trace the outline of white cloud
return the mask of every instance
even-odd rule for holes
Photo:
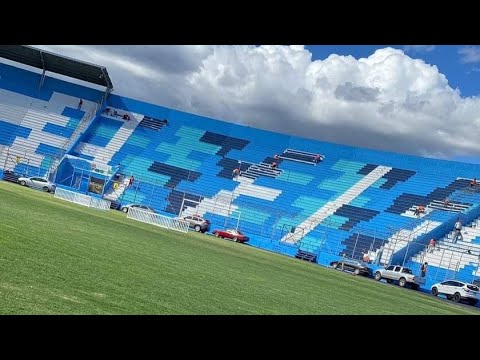
[[[435,45],[405,45],[404,48],[405,52],[411,52],[415,53],[429,52],[433,51],[436,47]]]
[[[458,50],[458,52],[460,55],[461,62],[466,63],[476,63],[480,62],[480,47],[463,47]]]
[[[302,46],[269,46],[42,46],[49,50],[106,66],[118,94],[161,105],[216,118],[271,130],[333,142],[427,156],[444,157],[480,155],[477,138],[480,131],[480,97],[462,98],[457,90],[451,88],[446,77],[434,66],[408,56],[400,49],[386,48],[378,50],[367,58],[356,59],[351,56],[331,55],[323,60],[312,61],[312,54]]]

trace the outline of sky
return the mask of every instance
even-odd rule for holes
[[[33,45],[47,50],[107,67],[115,89],[116,94],[200,115],[259,128],[336,143],[438,158],[480,163],[480,47],[464,45],[316,45],[206,46],[108,45]]]

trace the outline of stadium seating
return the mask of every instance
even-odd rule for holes
[[[453,196],[468,184],[468,179],[476,175],[476,167],[458,163],[356,148],[292,137],[206,118],[111,95],[108,105],[111,109],[132,113],[142,125],[132,126],[129,137],[119,134],[119,129],[127,124],[112,126],[100,116],[81,140],[85,145],[77,147],[75,155],[97,157],[98,152],[106,155],[103,160],[112,166],[119,163],[126,179],[133,174],[136,180],[132,187],[117,190],[117,198],[123,202],[140,202],[153,207],[158,211],[172,215],[197,213],[211,219],[213,227],[233,226],[238,222],[243,231],[252,236],[251,245],[272,249],[276,248],[293,256],[298,249],[313,253],[345,254],[359,259],[363,251],[381,252],[380,260],[387,263],[393,254],[455,215],[454,210],[467,212],[480,203],[479,199],[456,203],[446,211],[439,206],[445,198]],[[426,205],[428,219],[414,216],[414,208],[420,204]],[[324,155],[323,160],[317,164],[313,161],[316,154]],[[90,146],[97,146],[96,152],[89,154],[84,150]],[[116,141],[115,152],[105,150]],[[235,168],[241,169],[238,177],[232,176]],[[271,168],[273,160],[277,162],[278,169]],[[168,117],[168,127],[160,121]],[[99,135],[100,129],[110,128]]]
[[[122,203],[142,203],[170,216],[198,214],[211,220],[213,229],[238,226],[251,238],[248,244],[293,256],[300,252],[315,254],[317,263],[328,264],[332,258],[343,255],[360,259],[363,252],[368,251],[381,263],[387,263],[402,256],[417,263],[421,253],[415,256],[416,247],[409,247],[412,241],[425,242],[428,235],[460,214],[468,214],[480,206],[480,192],[460,196],[472,177],[478,177],[480,166],[358,148],[296,137],[212,119],[138,101],[116,95],[110,95],[105,105],[111,111],[98,114],[79,135],[78,141],[72,138],[87,109],[92,109],[102,96],[99,91],[47,77],[44,87],[38,92],[38,74],[1,66],[9,75],[0,79],[0,150],[25,146],[40,157],[30,164],[15,164],[15,172],[24,172],[26,167],[46,170],[41,158],[59,153],[67,141],[71,141],[70,159],[61,165],[59,183],[64,186],[80,185],[74,187],[80,191],[88,191],[84,173],[93,163],[106,170],[102,179],[106,185],[103,196]],[[414,215],[414,209],[422,204],[428,210],[420,216]],[[462,261],[458,271],[471,272],[470,263]],[[112,181],[117,165],[120,177],[115,188]],[[445,198],[453,199],[449,207],[441,207]],[[78,98],[84,99],[83,110],[77,110]],[[127,186],[130,176],[136,177],[133,186]],[[0,169],[6,169],[5,162],[0,156]],[[75,177],[68,177],[68,171],[77,172]],[[315,162],[315,155],[321,155],[321,162]],[[234,176],[233,170],[239,168],[239,176]],[[81,165],[81,158],[89,165]],[[272,168],[274,160],[279,167]],[[126,113],[131,120],[123,119]]]
[[[480,276],[480,270],[478,266],[480,258],[480,219],[476,218],[473,222],[468,225],[463,227],[462,232],[463,239],[453,243],[454,230],[449,231],[444,238],[440,239],[437,243],[434,250],[430,251],[427,249],[422,250],[411,259],[410,266],[414,268],[419,268],[423,262],[428,262],[429,266],[429,270],[427,278],[431,277],[433,282],[454,277],[459,280],[470,282],[476,277]]]
[[[71,142],[73,135],[81,135],[76,130],[87,113],[93,111],[102,95],[99,91],[72,84],[52,78],[47,77],[41,89],[39,89],[40,75],[32,72],[16,68],[12,66],[0,63],[0,137],[0,163],[2,168],[9,169],[18,174],[33,175],[45,175],[51,166],[55,157],[61,156]],[[79,98],[84,99],[82,109],[78,109]]]

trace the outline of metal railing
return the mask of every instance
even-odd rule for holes
[[[99,107],[99,103],[96,103],[95,106],[90,109],[82,118],[70,137],[65,142],[62,146],[61,149],[61,155],[63,155],[69,148],[71,146],[77,141],[82,132],[87,126],[94,117],[95,117]]]
[[[128,211],[127,218],[135,220],[160,227],[185,233],[187,233],[189,228],[189,224],[188,222],[169,217],[143,210],[130,207]]]
[[[59,188],[58,187],[55,191],[54,197],[63,200],[78,204],[84,206],[101,210],[105,211],[109,211],[111,205],[110,201],[105,200],[96,198],[83,194]]]

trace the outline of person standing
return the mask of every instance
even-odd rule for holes
[[[426,275],[428,263],[426,262],[425,261],[422,265],[420,271],[421,269],[421,276],[423,279]]]
[[[462,224],[459,218],[458,217],[457,221],[454,226],[455,230],[454,236],[452,242],[452,243],[456,243],[458,240],[459,239],[463,241],[463,237],[461,232],[462,228]]]
[[[370,258],[369,253],[367,250],[364,250],[363,255],[363,262],[368,263],[370,262]]]

